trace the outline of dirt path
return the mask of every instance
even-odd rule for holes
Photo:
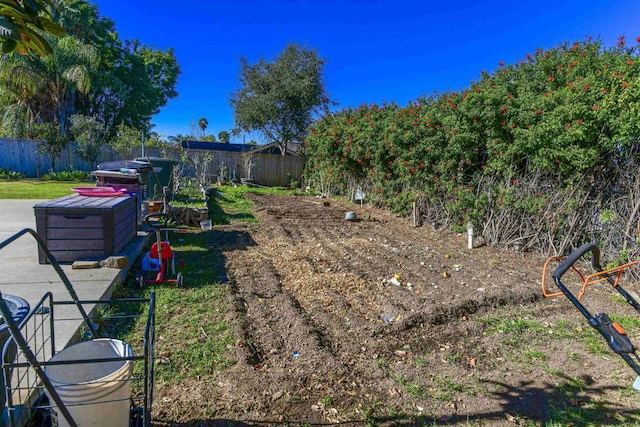
[[[219,241],[229,277],[230,319],[238,328],[238,363],[228,371],[216,374],[216,380],[182,385],[189,398],[171,400],[180,410],[158,403],[162,418],[197,424],[250,424],[368,422],[374,425],[406,425],[417,420],[446,424],[511,425],[543,420],[556,410],[593,405],[610,421],[616,413],[636,414],[640,406],[628,389],[634,375],[612,354],[597,357],[571,335],[581,328],[581,318],[566,300],[542,300],[539,281],[544,260],[534,255],[500,251],[485,246],[467,249],[466,236],[436,232],[427,227],[416,227],[385,212],[331,201],[329,207],[314,197],[287,197],[252,194],[261,223],[248,229],[252,244]],[[344,221],[346,210],[356,211],[358,222]]]

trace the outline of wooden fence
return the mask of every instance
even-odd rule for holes
[[[38,151],[39,142],[34,140],[11,139],[7,138],[0,138],[0,169],[5,169],[26,174],[29,177],[39,177],[53,170],[51,159],[45,154],[40,154]],[[65,147],[62,151],[61,156],[55,159],[55,164],[53,171],[58,172],[72,169],[89,171],[93,166],[82,160],[76,156],[75,151],[77,144],[72,142]],[[97,163],[119,159],[117,154],[106,146],[101,149]]]
[[[249,179],[258,184],[268,186],[289,186],[294,181],[299,181],[303,173],[305,161],[301,157],[290,155],[255,153],[246,153],[193,149],[188,149],[188,157],[191,163],[188,169],[187,175],[197,176],[199,170],[204,171],[209,182],[215,182],[219,178],[235,180]]]
[[[194,176],[205,167],[206,178],[214,183],[219,175],[227,179],[249,178],[247,170],[251,170],[251,177],[255,183],[268,186],[288,186],[293,180],[300,180],[304,167],[304,159],[298,156],[255,153],[251,154],[209,150],[187,149],[186,154],[188,162],[183,168],[185,176]],[[0,138],[0,168],[23,173],[32,178],[39,178],[52,170],[50,157],[38,152],[38,141],[6,138]],[[78,158],[75,153],[77,145],[72,142],[64,148],[60,157],[55,160],[53,172],[66,171],[71,169],[89,171],[97,167]],[[167,158],[181,160],[179,148],[166,148],[148,147],[145,151],[145,156]],[[103,146],[100,152],[97,163],[121,159],[109,146]],[[143,156],[141,148],[131,152],[128,160]]]

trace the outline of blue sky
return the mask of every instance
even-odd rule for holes
[[[191,133],[200,116],[209,121],[208,134],[233,129],[233,113],[229,101],[231,94],[239,88],[240,56],[252,63],[263,57],[271,61],[290,41],[315,49],[325,61],[325,82],[329,96],[339,104],[334,110],[365,104],[392,102],[402,105],[434,92],[463,89],[479,78],[481,70],[494,71],[500,61],[513,63],[539,48],[552,48],[560,43],[586,39],[588,35],[602,40],[606,46],[614,46],[619,36],[626,36],[628,44],[635,44],[640,32],[640,3],[636,0],[553,0],[476,1],[324,0],[95,0],[101,15],[113,19],[121,40],[139,39],[143,44],[159,49],[173,48],[182,71],[177,84],[178,97],[171,100],[152,121],[156,132],[163,136]]]

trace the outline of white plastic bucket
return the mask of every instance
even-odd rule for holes
[[[86,363],[85,360],[108,358],[119,358],[132,356],[133,352],[130,345],[118,340],[106,338],[88,341],[70,346],[53,356],[49,361],[78,361],[78,363],[46,366],[45,372],[77,425],[82,426],[102,426],[106,427],[117,426],[129,427],[130,411],[130,380],[133,368],[133,361],[123,360],[104,362]],[[54,415],[59,426],[69,426],[69,424],[47,391]]]

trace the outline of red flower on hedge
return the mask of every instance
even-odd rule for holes
[[[621,86],[624,89],[628,87],[629,85],[629,83],[627,82],[623,82]]]
[[[553,76],[548,76],[547,81],[549,82],[553,82],[554,80]]]
[[[541,115],[542,114],[542,110],[539,109],[535,111],[536,116],[537,115]]]
[[[500,110],[502,111],[506,111],[507,110],[507,106],[506,105],[502,105],[504,106],[501,106]]]
[[[633,61],[632,60],[628,60],[627,63],[627,65],[631,66],[632,64],[633,66]]]
[[[618,37],[617,46],[619,47],[623,47],[625,45],[625,41],[626,37],[623,35]]]

